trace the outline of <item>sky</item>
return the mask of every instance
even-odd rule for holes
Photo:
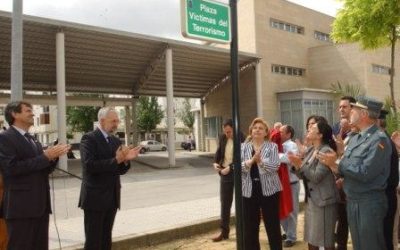
[[[24,14],[91,25],[114,29],[166,38],[178,39],[182,39],[180,28],[180,0],[25,0],[23,4],[23,10]],[[334,16],[341,4],[334,0],[287,0],[293,2],[329,15]],[[12,12],[12,6],[13,0],[0,0],[0,10],[8,11]],[[230,0],[218,0],[227,4]]]

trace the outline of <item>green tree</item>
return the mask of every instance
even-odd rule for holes
[[[394,95],[393,79],[394,75],[395,46],[399,37],[400,17],[400,1],[396,0],[339,0],[344,3],[343,8],[339,11],[333,24],[333,30],[331,35],[334,41],[339,42],[359,42],[363,49],[374,49],[384,47],[391,46],[391,59],[390,82],[389,82],[391,101],[391,106],[396,114],[397,110]]]
[[[388,113],[386,116],[386,130],[389,134],[390,135],[395,131],[396,131],[399,126],[400,128],[400,122],[397,118],[399,117],[399,113],[396,114],[392,108],[391,105],[391,100],[389,96],[387,99],[386,97],[384,104],[384,109],[389,112]]]
[[[161,121],[164,116],[164,113],[157,101],[157,97],[152,97],[140,96],[138,100],[137,109],[137,123],[139,128],[147,132],[150,132],[156,128],[156,127]]]
[[[97,120],[97,114],[100,107],[86,106],[68,106],[66,110],[66,112],[67,118],[66,118],[68,126],[70,127],[72,132],[83,132],[85,133],[90,131],[93,130],[93,122]]]
[[[331,89],[334,93],[336,97],[349,96],[356,98],[360,96],[364,96],[365,94],[364,90],[362,89],[360,85],[356,84],[349,84],[347,83],[343,84],[338,81],[334,84],[331,84]]]
[[[189,132],[193,131],[193,127],[195,119],[194,113],[192,111],[191,113],[192,106],[189,98],[185,98],[182,103],[182,105],[177,113],[178,118],[182,121],[185,126],[189,128]]]

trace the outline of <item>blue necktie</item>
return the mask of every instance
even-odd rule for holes
[[[110,148],[113,149],[113,145],[111,136],[107,136],[107,142]]]

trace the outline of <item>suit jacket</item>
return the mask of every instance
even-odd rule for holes
[[[310,198],[317,206],[321,207],[332,204],[338,202],[339,198],[338,191],[335,184],[335,178],[333,174],[330,169],[326,166],[324,164],[320,163],[318,159],[313,157],[314,150],[310,150],[308,154],[305,158],[303,162],[302,167],[298,170],[300,175],[307,181],[307,187]],[[324,153],[329,151],[330,147],[327,145],[323,145],[319,151]]]
[[[96,129],[96,130],[88,133],[83,136],[81,141],[80,148],[81,159],[82,163],[83,179],[81,186],[79,205],[82,209],[96,211],[106,211],[113,208],[120,208],[120,190],[121,186],[120,181],[120,175],[124,174],[130,169],[130,164],[126,165],[124,163],[118,164],[115,158],[115,152],[121,144],[120,140],[114,136],[109,137],[111,141],[109,144],[100,130]]]
[[[0,134],[0,168],[2,172],[4,184],[4,193],[1,210],[2,215],[7,219],[13,219],[34,218],[42,216],[46,213],[51,213],[49,182],[48,176],[54,169],[56,165],[56,161],[50,161],[44,156],[41,144],[34,140],[35,147],[22,135],[13,127],[11,126],[5,131]]]
[[[217,150],[214,157],[214,162],[219,164],[221,167],[223,163],[225,156],[225,151],[226,145],[228,140],[225,134],[223,134],[219,137],[219,141]],[[226,175],[222,175],[220,174],[222,182],[223,181],[228,181],[233,182],[234,180],[234,176],[233,171],[231,171]],[[240,142],[243,143],[245,139],[245,138],[242,132],[241,131],[239,135],[240,137]]]
[[[282,188],[278,173],[278,171],[280,164],[278,153],[278,148],[277,144],[269,141],[265,141],[261,147],[261,158],[262,162],[257,166],[258,168],[263,196],[270,196],[282,190]],[[246,166],[245,162],[253,157],[252,153],[253,149],[252,142],[250,141],[242,144],[241,151],[241,159],[242,163],[241,167],[242,171],[242,193],[243,197],[250,198],[252,194],[252,187],[251,170],[249,166]]]

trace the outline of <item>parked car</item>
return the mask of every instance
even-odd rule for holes
[[[145,149],[147,151],[166,151],[167,149],[166,145],[157,141],[153,140],[147,140],[145,141],[141,141],[140,144],[144,150]]]

